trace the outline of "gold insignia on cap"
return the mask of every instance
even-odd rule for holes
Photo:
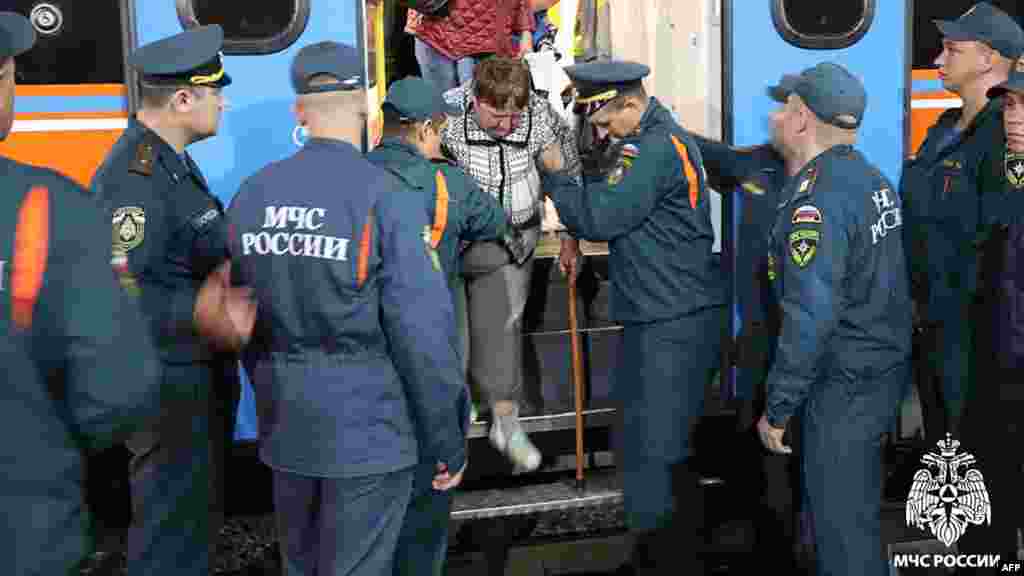
[[[195,85],[202,85],[215,83],[221,79],[226,74],[223,66],[216,72],[209,75],[195,75],[190,77],[189,82]]]
[[[577,98],[577,103],[582,104],[588,104],[596,102],[602,102],[610,100],[618,96],[619,92],[615,88],[607,91],[583,98]]]

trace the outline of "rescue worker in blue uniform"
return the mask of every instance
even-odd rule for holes
[[[767,393],[765,379],[773,362],[779,330],[779,308],[772,292],[772,283],[768,276],[768,253],[764,248],[768,243],[775,220],[779,198],[788,178],[784,158],[769,143],[750,147],[734,147],[694,134],[713,188],[725,192],[739,189],[740,218],[737,243],[733,248],[736,254],[735,274],[736,300],[740,308],[742,321],[731,356],[738,369],[736,376],[736,395],[741,401],[738,422],[739,429],[747,432],[761,460],[760,474],[752,476],[752,493],[758,496],[757,537],[757,552],[751,559],[751,568],[774,570],[789,574],[799,572],[799,566],[806,558],[794,554],[795,547],[801,540],[799,513],[801,508],[799,462],[788,455],[781,455],[765,450],[757,438],[756,429],[757,417],[764,411]],[[778,84],[767,89],[768,96],[778,102],[785,102],[799,78],[793,75],[784,75]],[[799,413],[792,417],[790,446],[799,454]]]
[[[449,490],[460,482],[466,462],[465,435],[469,425],[469,399],[456,350],[453,310],[444,272],[434,267],[424,203],[406,183],[366,160],[359,149],[367,111],[362,57],[353,47],[329,41],[302,47],[292,64],[292,84],[298,96],[294,108],[298,123],[308,129],[310,138],[298,153],[267,166],[243,182],[229,209],[236,280],[252,288],[259,307],[257,323],[242,359],[253,384],[259,421],[261,460],[272,469],[275,514],[286,575],[379,575],[392,573],[396,547],[412,491],[416,463],[431,462],[434,490]]]
[[[922,406],[929,447],[948,432],[957,435],[963,402],[977,370],[971,357],[972,300],[977,288],[978,179],[989,155],[1003,143],[1001,101],[988,99],[985,91],[1006,79],[1013,62],[1024,53],[1024,32],[1011,16],[985,2],[980,2],[955,21],[935,21],[943,37],[943,50],[936,60],[944,88],[960,96],[965,105],[945,111],[931,128],[916,154],[905,163],[899,187],[905,210],[903,231],[911,282],[911,293],[918,316],[915,336],[921,357],[915,367],[915,377]]]
[[[641,80],[650,72],[646,66],[629,62],[612,61],[577,65],[565,69],[576,86],[577,104],[603,140],[607,134],[622,141],[618,162],[605,181],[578,186],[562,170],[562,156],[555,148],[541,154],[547,171],[543,184],[555,203],[561,221],[572,236],[610,243],[611,318],[625,326],[615,391],[623,413],[621,456],[627,525],[637,538],[631,566],[639,574],[663,574],[669,565],[683,573],[702,573],[703,500],[690,456],[690,427],[702,411],[705,391],[719,363],[719,350],[725,334],[725,300],[722,278],[712,251],[714,237],[703,165],[698,148],[661,103],[646,94]]]
[[[423,202],[428,223],[423,231],[424,241],[429,241],[434,269],[445,273],[455,306],[454,291],[465,289],[460,273],[460,243],[464,241],[497,240],[506,232],[507,224],[504,210],[494,197],[484,193],[463,170],[443,157],[441,146],[441,136],[448,114],[458,113],[444,102],[441,91],[428,81],[417,77],[408,77],[393,83],[383,104],[383,141],[366,157],[373,163],[390,171],[419,197],[411,200]],[[451,491],[437,492],[431,485],[436,462],[421,461],[417,469],[412,498],[404,520],[396,551],[394,571],[395,576],[414,575],[439,576],[444,573],[452,499]]]
[[[989,513],[975,508],[976,515],[957,541],[959,552],[965,554],[999,554],[1004,564],[1020,560],[1024,550],[1024,506],[1019,494],[1024,482],[1024,457],[1019,449],[1024,443],[1024,427],[1021,422],[1024,409],[1024,333],[1020,302],[1024,302],[1024,141],[1024,60],[1018,62],[1006,81],[988,90],[988,98],[1001,99],[1005,144],[997,148],[990,157],[999,161],[983,172],[983,223],[978,290],[975,341],[977,357],[988,359],[965,403],[961,436],[963,450],[975,456],[978,461],[972,466],[981,471],[988,500],[974,499],[974,503],[990,505]],[[980,487],[971,485],[971,494]]]
[[[127,442],[135,456],[130,467],[133,516],[128,538],[128,571],[130,575],[209,574],[223,515],[224,490],[223,467],[240,391],[237,357],[196,332],[197,295],[204,280],[229,259],[222,205],[185,149],[187,145],[215,135],[224,103],[222,88],[231,82],[220,61],[223,31],[215,25],[196,28],[138,48],[128,61],[139,73],[141,107],[93,177],[92,188],[111,220],[114,263],[123,288],[139,298],[160,351],[163,370],[159,418]]]
[[[773,365],[767,377],[767,407],[757,426],[764,446],[777,453],[791,453],[782,440],[792,414],[802,407],[802,472],[815,543],[818,575],[883,575],[888,571],[880,540],[881,468],[881,437],[890,427],[903,394],[910,350],[911,313],[901,233],[900,200],[885,177],[854,148],[867,99],[862,82],[841,66],[825,62],[803,71],[783,106],[772,115],[772,143],[786,159],[790,177],[782,193],[772,234],[769,271],[781,309],[781,331]]]
[[[157,353],[137,303],[122,293],[111,270],[107,228],[101,212],[78,184],[53,171],[0,157],[0,180],[5,186],[0,234],[0,324],[4,331],[0,351],[5,374],[0,390],[0,417],[8,437],[0,449],[3,472],[0,482],[0,506],[6,519],[0,532],[0,549],[9,575],[24,576],[77,573],[77,566],[92,550],[90,517],[83,499],[85,454],[111,447],[140,426],[156,409],[159,369]],[[0,12],[0,141],[7,138],[14,121],[16,56],[31,50],[37,37],[27,18],[14,12]]]

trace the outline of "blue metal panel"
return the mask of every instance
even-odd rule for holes
[[[733,38],[731,71],[733,91],[734,142],[742,146],[767,141],[769,130],[767,115],[777,106],[765,93],[766,87],[777,82],[783,73],[793,73],[827,60],[841,64],[862,79],[868,94],[867,108],[857,147],[894,182],[898,180],[903,157],[903,121],[907,60],[903,50],[906,33],[906,8],[904,1],[876,0],[874,20],[866,34],[852,46],[838,50],[808,50],[787,43],[773,27],[770,1],[742,2],[742,9],[732,12]]]
[[[223,90],[230,107],[224,114],[217,137],[192,145],[189,150],[208,180],[212,190],[225,204],[229,203],[242,181],[270,162],[286,157],[298,149],[293,137],[296,122],[291,111],[294,98],[289,76],[289,68],[295,53],[305,45],[326,40],[342,42],[356,46],[358,41],[357,18],[360,0],[310,0],[310,19],[298,40],[284,51],[265,55],[229,55],[224,57],[225,67],[234,82]],[[181,32],[182,28],[173,0],[136,0],[137,36],[140,45]],[[254,394],[243,372],[243,393],[235,435],[237,439],[255,439],[257,435]]]

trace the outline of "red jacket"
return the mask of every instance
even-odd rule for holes
[[[534,30],[534,20],[529,7],[529,0],[449,0],[450,12],[446,18],[424,17],[412,27],[417,37],[448,58],[455,60],[479,54],[494,53],[505,56],[516,56],[511,36]]]

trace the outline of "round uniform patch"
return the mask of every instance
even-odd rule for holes
[[[144,236],[145,214],[143,209],[138,207],[121,207],[114,211],[112,219],[112,243],[115,251],[127,251],[139,246],[143,242]]]

